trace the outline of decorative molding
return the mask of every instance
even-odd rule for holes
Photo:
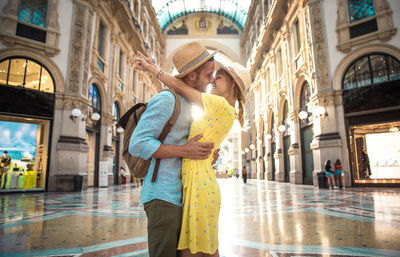
[[[370,42],[374,40],[380,40],[381,42],[385,42],[391,39],[397,32],[397,30],[394,26],[392,15],[393,12],[388,3],[387,0],[374,0],[375,4],[375,16],[359,21],[360,22],[349,23],[347,0],[338,0],[338,12],[336,24],[337,40],[337,49],[342,52],[347,53],[351,51],[354,47]],[[374,32],[370,33],[354,38],[350,38],[350,27],[374,19],[376,19],[378,30]]]
[[[60,34],[60,27],[58,21],[58,10],[59,0],[51,0],[49,7],[47,19],[48,23],[46,27],[41,27],[28,23],[22,21],[18,19],[18,5],[20,1],[9,0],[3,10],[3,11],[0,15],[0,32],[0,42],[9,47],[21,46],[40,51],[45,55],[52,57],[58,54],[60,50],[58,46]],[[16,35],[18,23],[36,28],[46,32],[46,42],[41,42]]]

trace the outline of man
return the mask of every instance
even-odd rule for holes
[[[242,172],[243,182],[246,183],[247,183],[247,176],[248,172],[246,166],[243,166]]]
[[[191,102],[180,96],[181,108],[180,116],[162,144],[157,140],[165,125],[172,115],[175,103],[175,98],[171,92],[163,91],[151,99],[136,128],[132,135],[128,151],[133,155],[146,159],[153,158],[144,181],[141,193],[141,202],[144,206],[148,221],[148,244],[150,257],[175,257],[177,253],[177,245],[181,226],[182,214],[182,194],[181,177],[182,157],[193,159],[206,159],[210,155],[214,144],[197,142],[203,135],[198,135],[185,144],[188,136],[191,122]],[[216,52],[211,54],[199,42],[193,42],[183,46],[177,50],[173,57],[173,62],[179,73],[176,77],[181,78],[186,84],[204,92],[208,84],[214,82],[213,76],[215,65],[212,57]],[[161,158],[156,182],[151,182],[155,164],[155,158]]]
[[[3,155],[0,160],[0,178],[4,178],[4,182],[2,183],[0,183],[1,186],[1,184],[3,185],[2,189],[6,188],[7,180],[8,175],[7,177],[9,167],[11,163],[11,157],[8,156],[8,151],[4,151]]]

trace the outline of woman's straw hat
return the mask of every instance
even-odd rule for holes
[[[173,57],[173,62],[175,66],[179,73],[176,77],[178,78],[182,78],[192,71],[198,68],[204,63],[213,57],[217,52],[217,50],[210,54],[206,48],[198,42],[195,41],[182,46],[176,51]]]
[[[231,62],[225,65],[219,62],[216,62],[216,70],[217,72],[220,68],[228,72],[230,76],[231,76],[238,86],[241,94],[241,99],[244,104],[245,102],[245,91],[250,87],[251,83],[251,78],[250,74],[246,68],[240,64],[236,62]]]

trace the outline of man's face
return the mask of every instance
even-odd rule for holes
[[[196,76],[196,80],[194,82],[193,87],[198,90],[202,92],[206,92],[207,88],[207,84],[214,83],[215,79],[214,76],[215,62],[213,61],[207,61],[195,71]]]

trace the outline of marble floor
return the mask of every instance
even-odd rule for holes
[[[252,180],[246,184],[235,178],[219,179],[222,197],[220,221],[220,254],[225,257],[280,256],[400,256],[400,188],[354,188],[339,190],[320,189],[310,186]],[[145,214],[139,202],[140,190],[129,185],[122,185],[105,188],[98,188],[76,193],[41,193],[0,195],[0,256],[119,256],[147,256],[146,221]]]

